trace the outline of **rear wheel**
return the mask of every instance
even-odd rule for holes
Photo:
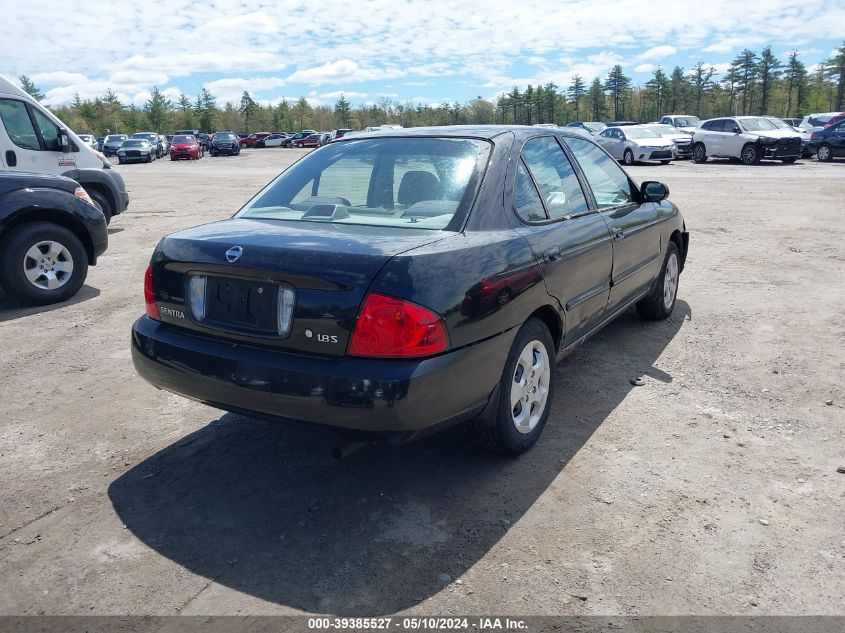
[[[240,147],[242,148],[246,148],[247,147],[247,143],[242,143],[244,142],[240,143]]]
[[[833,160],[833,153],[830,145],[825,143],[819,146],[816,153],[818,161],[825,162],[829,162]]]
[[[499,385],[494,420],[482,417],[468,423],[470,435],[476,443],[491,451],[512,455],[517,455],[530,449],[539,437],[548,419],[555,388],[555,357],[554,342],[547,326],[540,319],[531,318],[523,325],[516,336],[505,364]]]
[[[649,294],[636,304],[637,313],[645,319],[654,320],[661,320],[667,318],[673,311],[676,299],[680,272],[680,254],[676,242],[670,241],[661,271]]]
[[[86,279],[88,265],[87,254],[80,240],[69,229],[49,222],[37,222],[16,227],[3,239],[0,249],[0,282],[6,291],[20,302],[32,305],[43,305],[64,301],[75,295]]]
[[[629,149],[625,149],[623,156],[623,161],[625,165],[629,166],[634,164],[634,157],[633,152]]]
[[[759,163],[761,157],[759,149],[755,144],[747,144],[742,150],[740,158],[743,163],[747,165],[751,165]]]
[[[703,143],[696,143],[693,149],[693,159],[695,163],[701,164],[706,162],[708,158],[707,154],[706,149]]]

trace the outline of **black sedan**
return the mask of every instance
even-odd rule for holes
[[[210,153],[212,157],[218,156],[220,154],[239,155],[241,150],[239,138],[233,132],[218,132],[213,135],[211,142]]]
[[[812,132],[808,146],[808,149],[816,153],[817,159],[824,162],[831,161],[836,157],[845,157],[845,119],[828,127]]]
[[[132,354],[136,370],[152,384],[222,409],[334,426],[349,431],[401,441],[465,421],[478,442],[495,451],[516,455],[532,447],[546,424],[555,390],[555,362],[633,304],[645,319],[664,319],[672,313],[689,242],[683,219],[662,183],[646,182],[639,186],[595,143],[567,130],[532,127],[459,127],[378,131],[331,143],[292,165],[230,219],[175,233],[160,240],[145,276],[146,313],[132,325]]]

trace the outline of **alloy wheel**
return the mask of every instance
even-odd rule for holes
[[[55,290],[62,287],[71,279],[74,267],[73,257],[67,247],[56,241],[49,240],[36,243],[28,249],[24,257],[23,264],[24,274],[31,284],[41,290]]]
[[[755,147],[750,146],[743,149],[742,154],[742,162],[748,165],[755,163],[757,158],[757,151]]]
[[[670,311],[675,301],[678,286],[679,274],[678,257],[673,251],[667,261],[663,284],[663,296],[664,306],[667,311]]]
[[[523,349],[518,358],[512,378],[511,385],[510,401],[513,425],[521,434],[528,434],[536,427],[542,417],[547,405],[551,372],[551,365],[545,345],[540,340],[532,340]]]
[[[822,145],[817,151],[817,159],[820,161],[828,161],[830,158],[831,152],[830,148],[826,145]]]

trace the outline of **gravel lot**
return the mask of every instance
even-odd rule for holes
[[[143,273],[158,238],[175,230],[228,216],[304,150],[246,150],[238,157],[120,166],[132,195],[131,207],[112,222],[109,248],[74,301],[46,309],[19,308],[0,297],[0,614],[270,614],[307,612],[357,614],[404,612],[435,614],[845,614],[845,533],[843,523],[845,441],[844,409],[845,163],[743,166],[722,161],[634,167],[634,178],[664,180],[686,217],[692,245],[673,318],[654,325],[628,313],[559,365],[558,396],[546,431],[534,450],[514,461],[477,450],[457,429],[402,448],[366,448],[339,462],[330,458],[335,436],[324,430],[272,424],[218,411],[151,388],[134,374],[129,351],[129,324],[143,312]]]

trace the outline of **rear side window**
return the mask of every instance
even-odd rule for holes
[[[10,99],[0,99],[0,118],[9,137],[16,146],[26,149],[37,151],[41,149],[38,138],[24,102]]]
[[[583,213],[589,210],[585,197],[571,163],[556,140],[550,136],[528,140],[523,149],[524,160],[534,178],[551,219],[557,219],[565,216]]]
[[[565,141],[581,167],[592,191],[599,209],[624,205],[636,201],[632,184],[625,173],[614,160],[590,141],[578,138],[567,137]]]
[[[541,222],[547,219],[546,213],[539,194],[523,162],[521,160],[517,168],[514,192],[514,207],[519,216],[527,222]]]

